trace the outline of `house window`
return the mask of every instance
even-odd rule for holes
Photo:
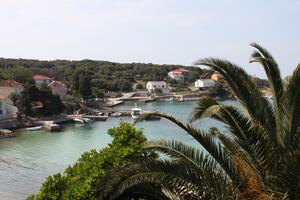
[[[0,109],[0,115],[3,115],[3,111],[4,110]]]

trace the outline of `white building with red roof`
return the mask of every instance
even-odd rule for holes
[[[48,87],[50,87],[52,91],[53,94],[55,94],[59,95],[61,99],[65,99],[64,98],[67,94],[69,89],[68,89],[67,85],[59,81],[52,81],[49,85],[48,83]]]
[[[48,85],[49,84],[52,82],[52,79],[46,76],[42,75],[35,75],[33,76],[33,80],[34,80],[36,85],[40,85],[44,84]]]
[[[174,70],[169,72],[168,75],[171,78],[177,80],[184,80],[184,79],[188,74],[189,76],[190,71],[186,69],[182,68],[178,68]]]

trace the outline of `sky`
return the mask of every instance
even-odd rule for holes
[[[126,63],[137,62],[164,64],[176,64],[191,65],[198,59],[212,56],[227,59],[243,67],[250,73],[259,77],[265,77],[262,68],[256,64],[249,64],[249,57],[253,49],[248,45],[252,42],[257,42],[269,50],[279,63],[283,76],[289,75],[300,61],[300,0],[189,0],[0,0],[0,57],[11,58],[25,58],[46,60],[65,59],[75,60],[88,59],[103,60]]]

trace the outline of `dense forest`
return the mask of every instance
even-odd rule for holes
[[[149,63],[124,63],[124,64],[112,62],[87,60],[75,61],[60,60],[48,61],[21,59],[8,59],[0,58],[0,67],[1,71],[20,66],[30,70],[34,74],[40,74],[48,76],[64,82],[71,85],[72,79],[76,72],[80,74],[84,71],[89,71],[90,73],[92,84],[97,86],[101,85],[102,89],[110,90],[114,91],[119,90],[130,90],[133,83],[139,80],[147,81],[152,80],[165,80],[168,72],[179,67],[185,67],[187,66],[175,65],[160,65]],[[192,71],[192,76],[194,80],[204,71],[199,68],[189,66],[188,68]],[[3,74],[1,79],[4,79]]]

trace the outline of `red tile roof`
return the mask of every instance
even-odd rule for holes
[[[52,80],[52,79],[46,76],[40,75],[34,75],[33,78],[35,80]]]
[[[20,83],[15,81],[16,80],[5,80],[0,82],[0,87],[23,87],[23,84]]]
[[[182,68],[178,68],[170,72],[182,72],[180,73],[185,72],[191,72],[189,70]]]
[[[54,86],[58,85],[62,87],[68,88],[67,87],[67,85],[66,84],[59,81],[53,81],[47,85],[49,86],[56,85]]]

